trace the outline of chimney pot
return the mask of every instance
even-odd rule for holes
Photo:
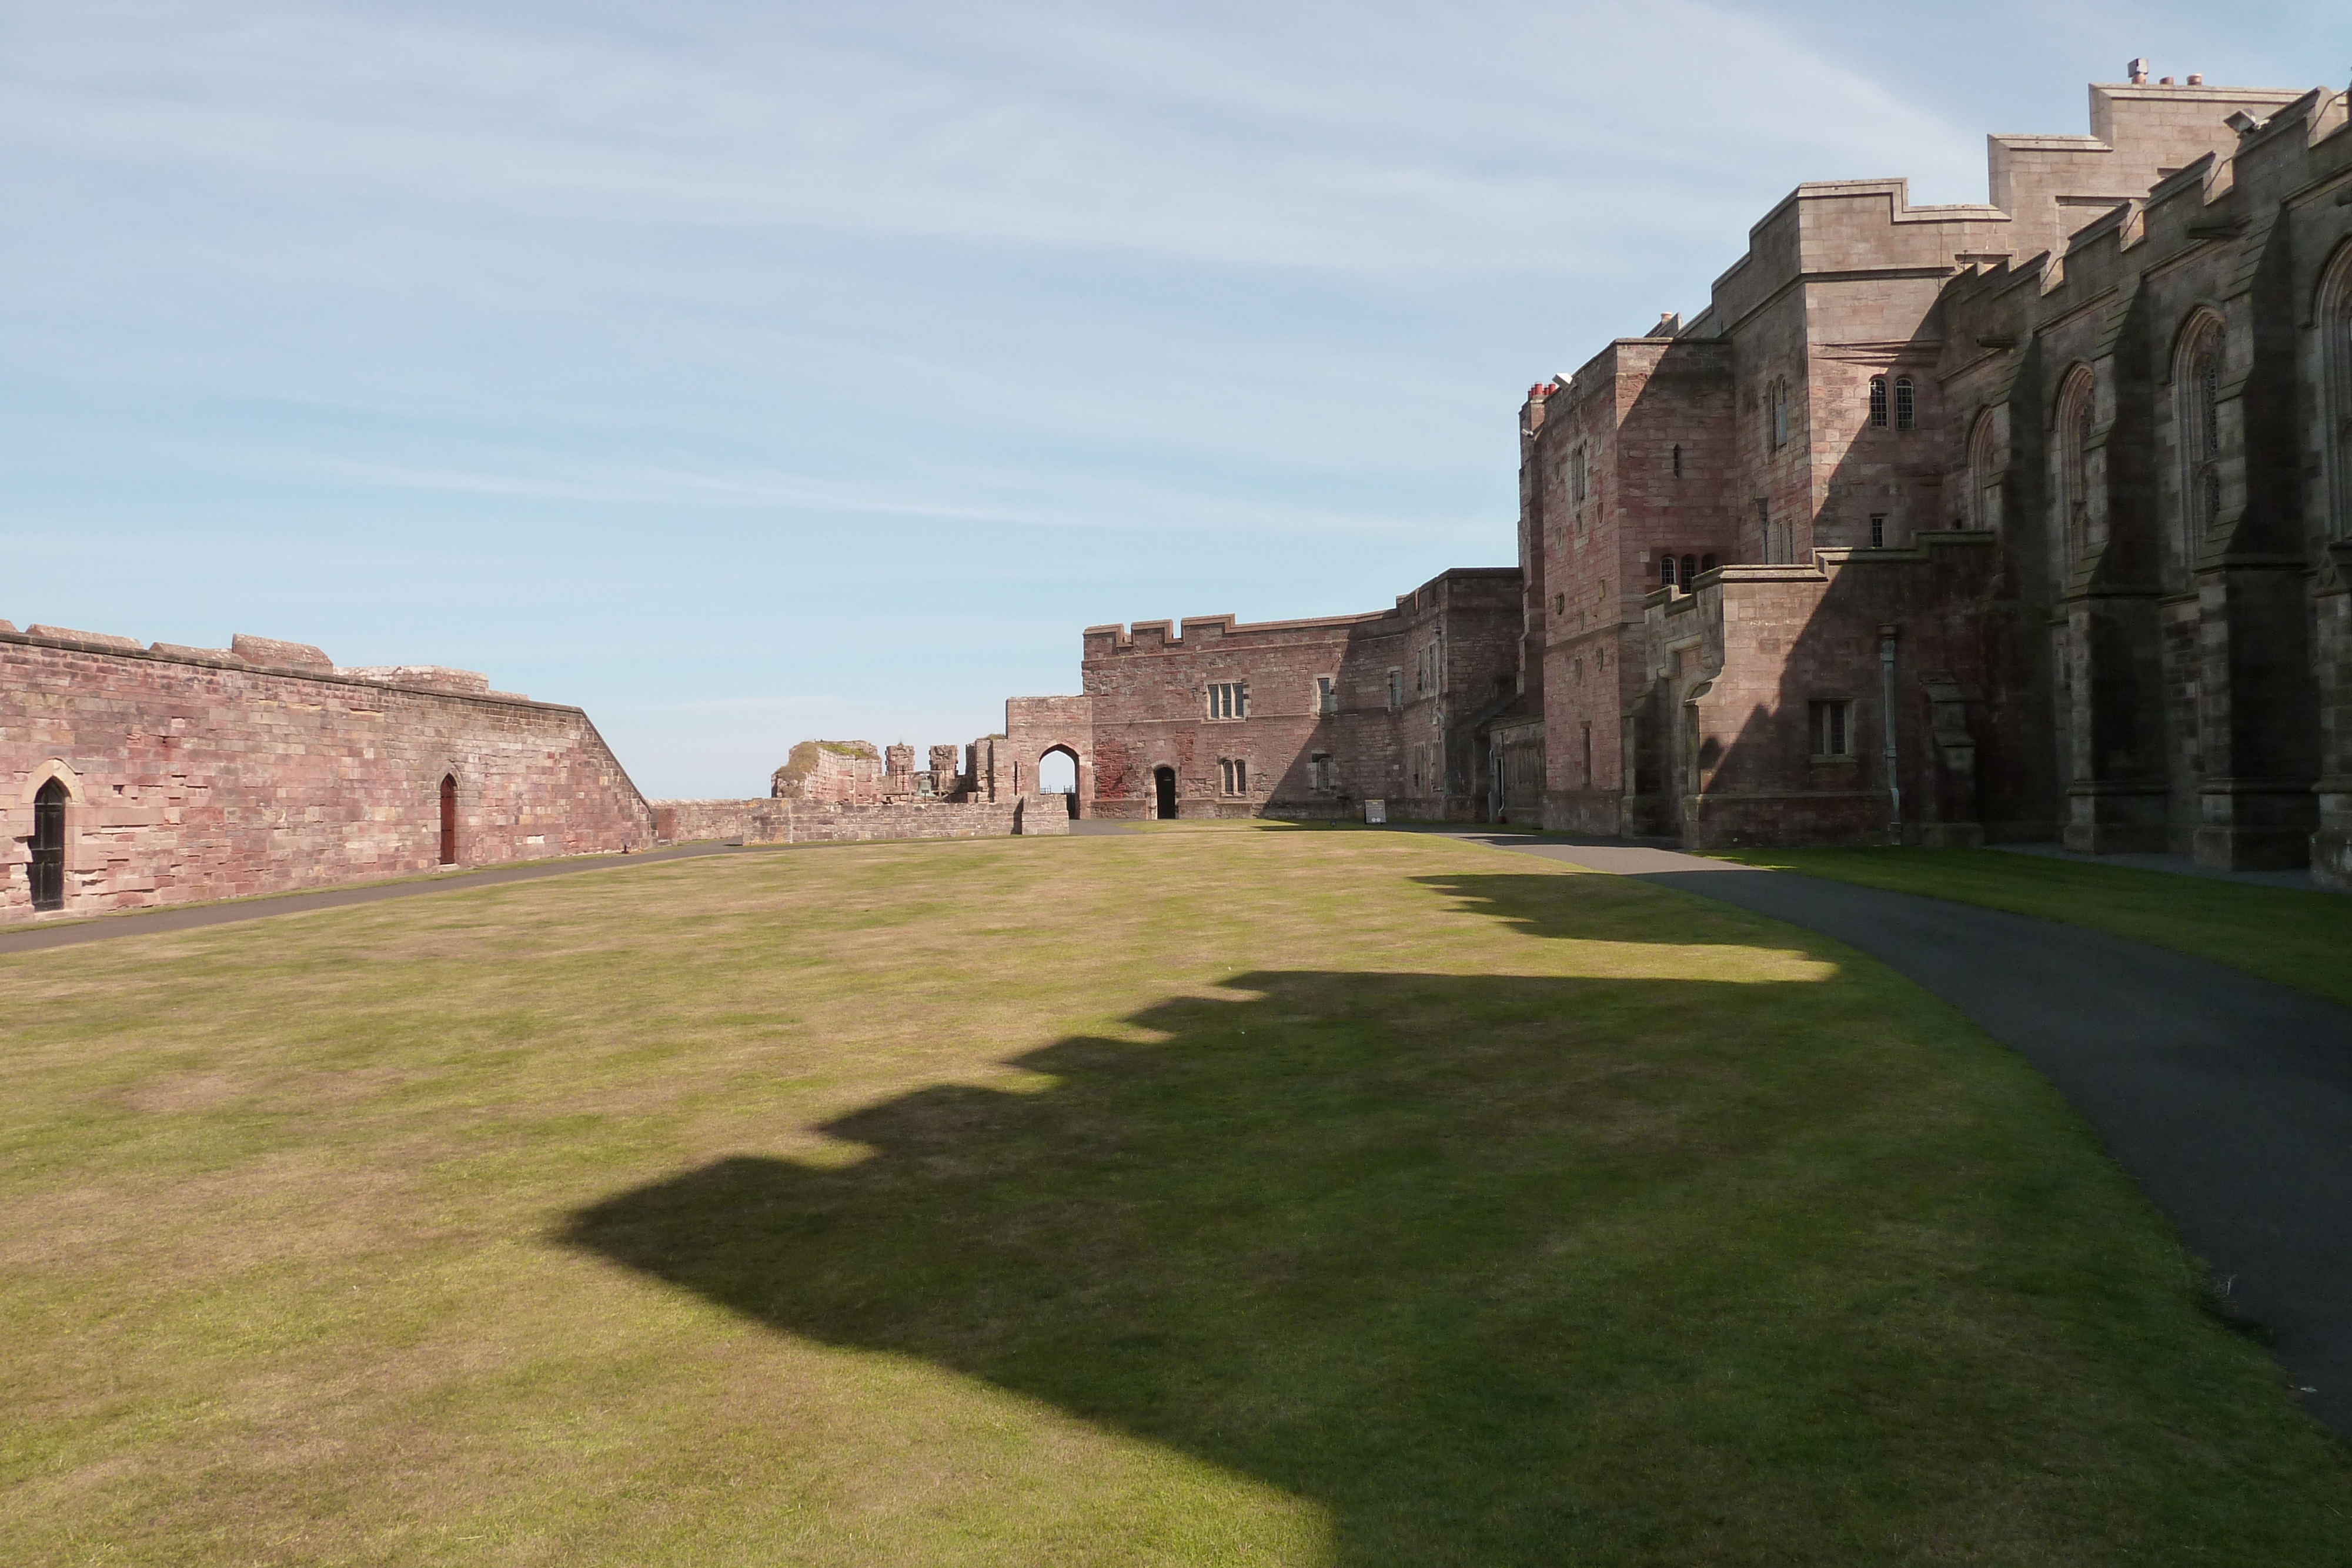
[[[2145,85],[2148,78],[2149,63],[2146,57],[2137,57],[2127,62],[2126,72],[2129,82],[2135,85]]]
[[[2169,75],[2158,78],[2158,85],[2170,86],[2175,85],[2175,78]]]
[[[2190,73],[2186,78],[2186,85],[2192,86],[2203,86],[2204,78],[2201,73]]]

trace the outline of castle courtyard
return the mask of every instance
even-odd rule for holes
[[[5,1148],[9,1554],[15,1562],[674,1563],[2339,1563],[2352,1558],[2341,1445],[2300,1407],[2293,1345],[2265,1343],[2094,1098],[1976,1009],[1874,959],[1883,929],[1843,942],[1687,889],[1454,835],[1182,820],[1108,834],[717,852],[177,930],[120,921],[105,941],[0,954],[10,1038],[0,1116]],[[2085,941],[2267,930],[2276,951],[2237,958],[2294,986],[2298,954],[2342,952],[2336,897],[1974,852],[1890,851],[1802,869],[2073,920]],[[1820,883],[1727,868],[1782,895]]]

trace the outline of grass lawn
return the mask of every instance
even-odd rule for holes
[[[1719,858],[1871,886],[1969,903],[2103,930],[2193,955],[2352,1006],[2352,896],[1986,850],[1857,847],[1728,852]]]
[[[2043,1082],[1922,992],[1835,945],[1708,902],[1433,837],[1227,825],[1115,837],[824,848],[677,862],[1,958],[0,1559],[11,1563],[1083,1564],[2342,1563],[2352,1560],[2352,1470],[2260,1350],[2207,1315],[2179,1244]]]

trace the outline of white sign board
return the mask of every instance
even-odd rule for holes
[[[1386,821],[1385,800],[1374,799],[1364,801],[1364,820],[1366,823],[1384,825]]]

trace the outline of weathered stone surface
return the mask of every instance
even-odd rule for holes
[[[925,800],[889,802],[824,803],[772,798],[763,800],[667,800],[652,802],[655,831],[662,841],[676,842],[742,841],[747,843],[781,843],[1009,836],[1015,831],[1019,802],[963,802]]]
[[[884,760],[873,744],[864,741],[810,740],[796,744],[789,753],[787,762],[772,775],[772,798],[829,804],[874,803],[881,800],[885,786]]]
[[[1226,615],[1087,629],[1083,695],[1010,699],[1000,789],[1034,790],[1044,757],[1059,749],[1076,762],[1081,813],[1117,818],[1152,817],[1168,805],[1178,817],[1353,817],[1366,798],[1386,798],[1393,817],[1473,820],[1489,809],[1488,756],[1479,728],[1518,699],[1515,671],[1522,618],[1519,571],[1503,568],[1453,570],[1370,615],[1243,624]],[[1162,769],[1172,788],[1163,802]]]
[[[569,706],[408,688],[339,674],[316,649],[240,637],[236,650],[191,657],[120,639],[0,630],[0,922],[34,919],[28,873],[36,793],[53,778],[68,786],[64,918],[170,903],[266,893],[432,870],[441,864],[441,779],[454,778],[457,865],[647,848],[653,836],[650,811],[585,715]]]

